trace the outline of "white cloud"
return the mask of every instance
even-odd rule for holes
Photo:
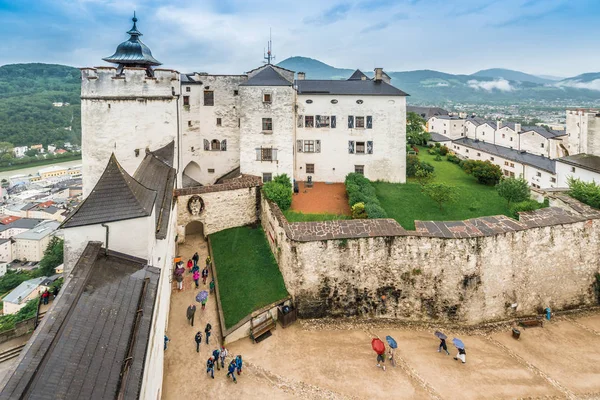
[[[600,79],[595,79],[595,80],[584,82],[574,80],[570,80],[557,83],[553,86],[562,87],[567,87],[600,91]]]
[[[497,90],[505,92],[510,92],[516,89],[511,85],[509,81],[504,79],[498,79],[493,81],[484,81],[470,80],[467,82],[468,86],[476,90],[483,90],[490,91]]]

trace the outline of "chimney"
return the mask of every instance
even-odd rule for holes
[[[497,130],[501,129],[502,125],[501,121],[499,120],[497,120],[496,129]]]
[[[520,133],[521,131],[521,124],[519,123],[515,123],[515,131],[516,133]]]
[[[361,80],[364,80],[362,81],[367,80],[367,78],[364,74],[362,77],[361,75]]]
[[[383,78],[383,68],[375,68],[374,80],[377,82],[381,82]]]
[[[298,72],[297,76],[297,80],[305,80],[305,72]]]

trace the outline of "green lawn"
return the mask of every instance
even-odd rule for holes
[[[288,210],[283,212],[288,222],[306,222],[319,221],[340,220],[344,220],[351,219],[351,217],[346,215],[326,214],[305,214],[305,213]]]
[[[226,329],[230,328],[252,312],[274,302],[282,299],[288,295],[281,273],[268,245],[263,228],[241,227],[229,229],[210,235],[214,259],[217,270],[220,297],[223,310]]]
[[[432,164],[435,168],[436,177],[435,182],[448,184],[456,187],[459,201],[445,205],[441,212],[438,205],[422,192],[419,184],[410,180],[405,184],[397,184],[381,182],[373,182],[382,207],[386,210],[388,216],[399,222],[406,229],[415,230],[414,220],[435,220],[439,221],[460,220],[485,216],[504,214],[510,216],[506,201],[498,195],[494,187],[479,184],[475,178],[464,173],[459,166],[448,161],[442,156],[443,161],[435,161],[434,156],[427,154],[427,148],[420,148],[419,158]]]

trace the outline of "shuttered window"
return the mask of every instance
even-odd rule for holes
[[[373,123],[373,118],[374,117],[370,116],[365,117],[367,118],[367,129],[372,129]]]
[[[356,142],[352,141],[348,141],[348,153],[350,154],[354,154],[355,150],[354,152],[354,143]]]
[[[367,141],[367,154],[373,154],[373,141]]]
[[[348,128],[350,129],[354,128],[354,116],[348,116]]]
[[[331,116],[331,128],[336,128],[336,116]]]

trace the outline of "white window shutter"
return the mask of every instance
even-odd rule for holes
[[[297,140],[297,152],[302,152],[303,150],[303,141],[301,140]]]
[[[320,153],[321,151],[321,142],[320,140],[316,140],[315,143],[315,151],[316,153]]]

